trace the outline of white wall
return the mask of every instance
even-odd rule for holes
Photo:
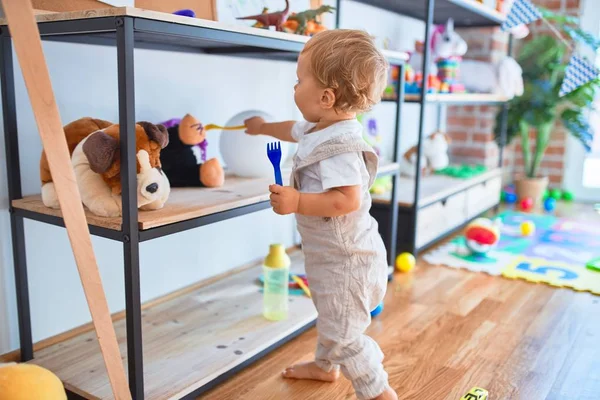
[[[295,78],[295,65],[289,63],[143,50],[136,50],[136,120],[148,120],[158,122],[190,112],[205,122],[223,123],[236,113],[246,109],[263,109],[278,118],[300,118],[292,94]],[[145,243],[140,246],[142,301],[148,300],[264,256],[270,242],[282,242],[288,246],[294,243],[294,226],[292,217],[279,217],[267,210],[261,212]],[[89,315],[65,229],[27,220],[25,224],[33,332],[35,342],[90,321]],[[44,42],[44,49],[63,123],[88,115],[118,121],[116,52],[114,48]],[[4,132],[0,132],[0,316],[0,354],[18,348],[18,331],[9,220],[4,149]],[[15,55],[15,72],[22,179],[24,195],[39,193],[39,176],[38,167],[41,145],[29,101]],[[423,35],[424,27],[420,22],[386,14],[367,7],[349,3],[343,11],[342,26],[352,28],[364,28],[378,36],[386,35],[397,42],[398,49],[411,49],[415,39]],[[120,243],[93,237],[94,247],[111,311],[115,312],[124,308],[122,249]],[[409,104],[406,108],[402,140],[404,149],[415,142],[419,106]],[[394,106],[383,104],[373,111],[389,144],[392,140]],[[209,134],[209,155],[218,156],[218,134]],[[429,115],[435,118],[435,112],[430,110]]]

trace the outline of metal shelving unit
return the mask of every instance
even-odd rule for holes
[[[455,27],[497,27],[505,20],[502,14],[474,0],[355,0],[353,1],[405,16],[411,17],[425,22],[424,41],[429,38],[434,24],[444,24],[449,17],[453,18]],[[499,151],[498,168],[502,168],[503,148],[506,142],[506,127],[507,109],[506,100],[500,96],[489,94],[436,94],[418,95],[408,94],[404,96],[404,102],[420,104],[417,152],[417,161],[421,158],[426,112],[426,104],[436,104],[438,108],[437,113],[441,116],[441,107],[445,105],[502,105],[503,109],[501,143]],[[419,251],[433,244],[456,231],[457,227],[447,230],[424,245],[417,245],[417,236],[418,218],[420,211],[431,204],[421,202],[421,167],[417,165],[414,179],[413,200],[407,204],[401,204],[398,225],[402,227],[403,235],[397,239],[397,250],[411,252],[416,256]],[[395,210],[390,214],[389,207],[395,208],[396,198],[392,196],[388,201],[379,204],[375,201],[372,213],[379,222],[382,234],[387,240],[386,233],[393,222],[389,215],[395,216]],[[428,77],[431,57],[431,50],[429,46],[424,46],[422,77]],[[451,192],[436,200],[444,203],[451,196],[468,190],[480,182],[475,179],[473,185],[462,185],[460,190]],[[346,0],[337,0],[336,27],[340,27],[341,14],[343,9],[342,5]],[[512,53],[512,35],[509,35],[508,56]],[[424,92],[427,92],[428,79],[424,79]],[[481,213],[495,207],[494,205]],[[400,176],[395,181],[399,182]]]
[[[228,188],[231,196],[217,197],[212,189],[195,189],[198,201],[178,200],[178,189],[173,190],[172,197],[186,212],[176,212],[167,204],[162,211],[139,212],[136,203],[136,188],[134,56],[134,48],[191,52],[288,61],[295,61],[308,38],[260,29],[228,26],[217,23],[132,8],[119,8],[93,13],[67,13],[36,16],[42,40],[110,46],[116,46],[117,52],[119,120],[122,130],[120,139],[123,195],[123,218],[105,219],[87,214],[91,234],[121,242],[123,247],[126,303],[126,333],[129,386],[134,399],[140,400],[145,398],[142,303],[140,297],[140,274],[139,243],[269,208],[267,181],[261,179],[233,181]],[[7,163],[14,264],[18,305],[21,361],[34,361],[34,357],[25,247],[24,219],[30,219],[58,226],[64,226],[60,211],[45,208],[37,196],[22,196],[11,35],[4,21],[0,26],[0,70]],[[249,358],[233,362],[226,371],[215,377],[181,390],[177,398],[194,398],[228,376],[299,334],[314,323],[314,318],[308,318],[276,341],[251,350],[257,354]],[[397,87],[399,96],[395,103],[395,143],[393,160],[382,167],[381,174],[394,176],[397,183],[400,121],[402,111],[404,81],[400,79]],[[398,225],[392,222],[385,233],[390,254],[390,265],[393,265]],[[389,62],[400,67],[402,76],[406,54],[386,51]],[[392,192],[391,221],[395,222],[398,215],[396,183]],[[69,398],[88,398],[82,392],[69,383]]]

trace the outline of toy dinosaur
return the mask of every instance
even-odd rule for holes
[[[256,15],[243,17],[238,17],[237,20],[254,20],[258,22],[255,25],[259,24],[263,27],[267,29],[271,26],[275,26],[277,31],[283,31],[283,25],[286,21],[289,13],[289,0],[285,0],[286,5],[284,10],[276,12],[268,13],[264,13]]]
[[[317,17],[325,13],[331,13],[336,8],[325,4],[316,9],[312,9],[290,15],[285,24],[287,28],[297,34],[308,35],[316,33],[325,29],[317,20]]]

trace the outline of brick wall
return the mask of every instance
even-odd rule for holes
[[[492,106],[453,106],[448,108],[447,117],[447,130],[452,140],[450,151],[451,161],[455,163],[479,163],[490,167],[498,164],[498,148],[493,139],[495,116],[500,107]],[[506,53],[508,41],[508,35],[504,33],[498,28],[482,28],[480,29],[457,29],[458,33],[467,41],[469,48],[465,58],[491,62],[496,61]],[[562,126],[556,124],[549,147],[541,164],[540,173],[549,176],[551,183],[556,185],[561,184],[564,166],[563,161],[567,134]],[[520,145],[518,139],[505,148],[503,164],[508,177],[519,175],[523,173],[523,162]],[[571,15],[579,15],[581,0],[532,0],[534,4]],[[530,35],[525,40],[537,34],[552,34],[543,21],[537,21],[529,25]],[[513,54],[518,54],[518,41],[515,42]]]

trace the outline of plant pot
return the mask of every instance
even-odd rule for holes
[[[541,203],[544,193],[548,186],[548,177],[532,178],[526,178],[526,177],[515,180],[515,188],[518,199],[521,200],[529,196],[533,201],[534,205],[538,205]]]

